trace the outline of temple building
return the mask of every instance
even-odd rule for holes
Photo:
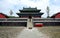
[[[60,18],[60,12],[57,13],[51,16],[51,18]]]
[[[21,18],[25,18],[32,17],[37,18],[41,18],[41,14],[42,15],[44,14],[40,12],[42,10],[38,10],[37,8],[23,8],[22,10],[18,10],[21,12],[16,14]]]
[[[46,26],[60,26],[60,16],[60,12],[52,16],[50,17],[52,18],[41,18],[41,16],[45,13],[39,12],[42,11],[36,8],[22,8],[24,9],[20,10],[19,9],[20,13],[15,13],[20,17],[16,18],[7,18],[9,17],[1,13],[0,14],[0,18],[4,18],[2,19],[0,19],[0,26],[22,26],[27,27],[27,21],[28,23],[27,18],[32,18],[33,16],[33,26],[35,27],[40,25],[41,27],[41,25]],[[57,19],[58,17],[59,19]],[[5,19],[6,18],[8,19]]]
[[[0,13],[0,18],[9,18],[6,14]]]

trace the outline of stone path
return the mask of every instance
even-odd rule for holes
[[[39,32],[37,28],[30,29],[26,28],[25,29],[21,31],[17,37],[18,38],[49,38],[49,36],[46,36],[48,35],[41,33],[43,32]]]

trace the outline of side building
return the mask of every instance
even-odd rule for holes
[[[8,16],[2,13],[0,13],[0,18],[10,18]]]
[[[51,18],[60,18],[60,12],[57,13],[51,16]]]

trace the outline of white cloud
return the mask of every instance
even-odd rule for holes
[[[51,6],[50,7],[50,16],[52,16],[52,15],[57,13],[60,12],[60,6],[57,6],[53,5]]]
[[[7,15],[7,11],[8,13],[11,8],[15,13],[18,11],[15,11],[21,8],[24,7],[38,7],[36,8],[41,9],[41,11],[45,13],[43,16],[44,18],[46,15],[46,10],[47,4],[49,7],[49,0],[4,0],[2,1],[1,1],[0,5],[1,3],[0,7],[1,6],[0,8],[3,10],[0,10],[1,11],[6,13]],[[20,7],[20,8],[19,8],[19,7]]]
[[[50,0],[49,4],[50,3],[49,5],[50,9],[50,16],[52,16],[52,15],[57,13],[60,12],[60,0],[53,0],[53,2]]]

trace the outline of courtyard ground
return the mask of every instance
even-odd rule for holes
[[[16,26],[18,27],[14,26],[5,26],[1,27],[0,25],[0,38],[29,38],[27,37],[32,38],[32,37],[35,38],[60,38],[60,26],[49,26],[37,27],[33,27],[33,29],[28,29],[25,27],[24,27]]]

